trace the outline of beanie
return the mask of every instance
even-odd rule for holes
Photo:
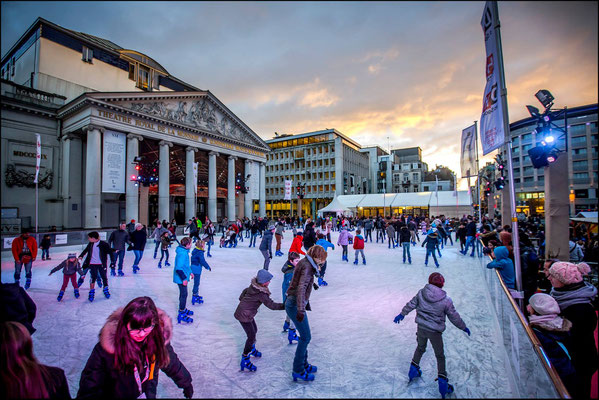
[[[568,262],[555,262],[549,270],[550,275],[565,285],[582,282],[584,276],[590,272],[590,268],[587,263],[582,263],[576,264]]]
[[[72,258],[76,258],[76,253],[69,253],[67,258],[69,259]]]
[[[437,272],[430,274],[428,282],[431,284],[440,288],[444,287],[444,283],[445,281],[443,275]]]
[[[556,315],[560,313],[560,308],[556,300],[551,296],[547,294],[541,293],[537,293],[530,297],[529,302],[530,306],[540,315],[545,315],[552,314]]]
[[[268,271],[264,269],[260,269],[257,274],[256,280],[257,278],[257,283],[262,284],[263,284],[269,281],[273,278],[273,275]]]

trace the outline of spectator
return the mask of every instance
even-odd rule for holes
[[[36,312],[37,308],[35,303],[23,288],[17,283],[8,284],[0,283],[0,321],[13,321],[21,323],[32,335],[36,330],[32,324],[36,316]]]
[[[47,235],[44,235],[40,244],[40,248],[42,249],[42,260],[51,260],[49,252],[49,250],[52,244],[51,243],[51,239],[50,235],[46,234]]]
[[[572,238],[569,242],[569,261],[575,263],[577,263],[583,261],[584,257],[584,255],[582,249],[578,243],[576,243]]]
[[[71,399],[65,374],[62,369],[40,364],[33,352],[33,343],[29,332],[26,327],[17,322],[7,321],[0,324],[0,362],[0,369],[1,383],[0,396],[5,399],[28,398]]]
[[[537,291],[538,283],[538,277],[540,261],[530,239],[523,231],[519,236],[520,240],[520,244],[522,284],[525,305],[528,304],[528,299]]]
[[[156,259],[157,257],[157,253],[161,243],[161,238],[164,233],[169,231],[164,227],[163,227],[161,222],[159,220],[156,227],[150,237],[150,238],[154,238],[155,244],[154,253],[153,258]]]
[[[583,281],[583,275],[590,273],[590,267],[585,263],[576,264],[561,261],[553,264],[549,270],[549,279],[553,287],[550,294],[557,302],[565,318],[572,322],[572,348],[571,355],[577,376],[576,391],[571,393],[573,398],[589,398],[591,393],[591,380],[599,362],[594,336],[594,332],[597,328],[597,315],[593,302],[597,295],[597,288]]]
[[[514,265],[512,261],[509,257],[509,253],[508,249],[504,246],[500,246],[494,249],[495,260],[488,263],[486,268],[494,268],[498,269],[501,276],[506,286],[512,290],[516,290],[515,283],[515,278]]]

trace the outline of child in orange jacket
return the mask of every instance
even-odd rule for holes
[[[289,252],[295,252],[302,255],[305,255],[305,252],[302,251],[303,236],[303,232],[299,231],[294,238],[290,249]]]

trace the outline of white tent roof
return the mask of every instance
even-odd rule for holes
[[[339,201],[338,197],[335,197],[327,206],[319,210],[318,211],[318,215],[319,214],[323,212],[338,212],[342,213],[345,211],[349,211],[349,208],[344,205]]]
[[[349,208],[356,208],[358,203],[367,195],[361,194],[357,194],[359,195],[341,195],[336,197],[337,200],[346,207]]]
[[[357,207],[389,207],[397,194],[367,194],[357,205]]]
[[[416,193],[398,193],[395,198],[391,204],[391,207],[428,207],[431,195],[431,192],[418,192]]]
[[[574,217],[577,218],[593,218],[597,219],[598,217],[598,212],[594,211],[596,212],[580,212]]]
[[[417,193],[402,193],[380,194],[346,195],[337,196],[327,207],[317,211],[319,212],[336,211],[327,208],[334,202],[340,203],[333,206],[339,208],[339,204],[346,209],[353,209],[358,207],[373,208],[391,207],[395,208],[400,207],[437,207],[437,196],[436,192],[419,192]],[[438,191],[438,207],[449,206],[455,207],[457,206],[464,207],[471,206],[472,201],[468,191],[457,191],[457,196],[455,191]]]
[[[452,191],[438,191],[438,205],[441,206],[471,206],[472,202],[470,196],[467,191],[457,191],[457,197],[456,192]],[[429,207],[434,207],[437,205],[437,201],[436,192],[431,192]]]

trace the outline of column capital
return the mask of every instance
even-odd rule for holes
[[[164,146],[172,147],[173,145],[173,143],[168,141],[162,140],[159,143],[159,145]]]
[[[248,164],[253,163],[253,160],[249,159],[245,159],[245,164]]]
[[[67,140],[71,140],[79,138],[77,137],[79,136],[72,134],[65,134],[61,136],[60,140],[66,142]]]
[[[189,146],[187,146],[186,149],[187,152],[194,152],[194,153],[198,151],[199,149],[195,147]]]
[[[93,130],[98,130],[102,133],[104,133],[106,128],[95,125],[91,125],[91,124],[82,128],[83,133],[84,132],[87,132]]]
[[[262,168],[263,167],[267,164],[264,162],[260,161],[259,164]]]
[[[211,156],[219,156],[220,154],[218,152],[214,151],[210,151],[209,154]]]
[[[136,139],[139,141],[143,141],[143,136],[137,134],[129,133],[127,135],[127,139],[131,140]]]
[[[239,158],[236,156],[231,155],[227,157],[229,158],[227,159],[232,160],[236,160]]]

